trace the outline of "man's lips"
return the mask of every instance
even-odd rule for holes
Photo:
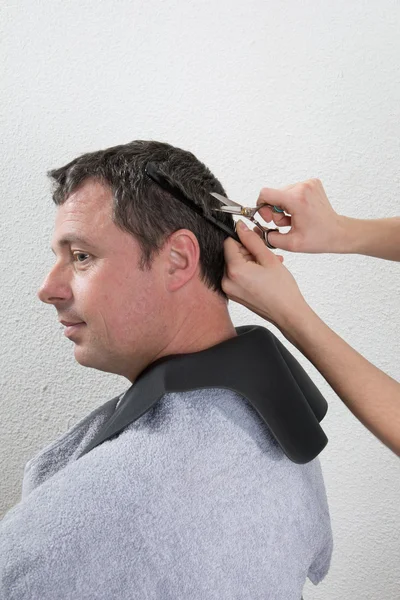
[[[69,338],[75,334],[75,332],[79,330],[81,326],[87,324],[83,322],[73,322],[61,321],[62,324],[65,325],[64,335]]]

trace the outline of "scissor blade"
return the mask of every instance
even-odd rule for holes
[[[212,196],[224,204],[228,206],[239,208],[241,209],[242,207],[243,206],[233,201],[228,198],[221,195],[222,194],[214,193],[210,193]]]
[[[220,212],[234,214],[241,214],[241,209],[240,207],[230,206],[223,206],[220,208],[213,208],[212,211],[215,212]]]

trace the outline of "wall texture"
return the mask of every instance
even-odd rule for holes
[[[0,42],[4,65],[1,87],[1,194],[0,247],[1,273],[0,420],[1,513],[18,501],[24,463],[36,452],[95,407],[129,386],[125,379],[81,367],[74,362],[71,342],[64,338],[53,308],[40,304],[35,292],[54,258],[49,249],[55,213],[45,172],[84,152],[136,139],[158,139],[192,150],[220,177],[232,197],[253,204],[262,185],[279,186],[319,176],[336,211],[353,217],[374,218],[399,215],[400,87],[399,2],[392,0],[371,3],[338,1],[206,0],[201,1],[79,0],[28,0],[2,3]],[[400,472],[398,459],[357,422],[311,365],[286,342],[328,399],[330,408],[323,424],[330,441],[321,456],[333,522],[335,549],[330,576],[317,588],[307,583],[306,599],[399,600],[399,516]],[[291,269],[309,303],[329,325],[372,362],[396,379],[400,377],[399,264],[357,256],[285,254],[285,265]],[[238,305],[230,305],[235,325],[261,323],[261,319]]]

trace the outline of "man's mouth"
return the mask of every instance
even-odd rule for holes
[[[65,326],[64,335],[68,337],[73,333],[75,332],[83,326],[86,325],[84,322],[71,322],[61,321],[61,323]]]

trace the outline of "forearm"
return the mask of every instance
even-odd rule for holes
[[[369,362],[326,325],[307,304],[304,309],[294,318],[290,319],[281,329],[286,338],[302,352],[314,365],[345,404],[362,423],[377,437],[394,452],[400,457],[400,384]]]
[[[396,217],[368,220],[357,219],[343,216],[341,220],[343,234],[338,244],[337,252],[342,253],[348,253],[361,254],[396,261],[400,261],[400,217]]]

